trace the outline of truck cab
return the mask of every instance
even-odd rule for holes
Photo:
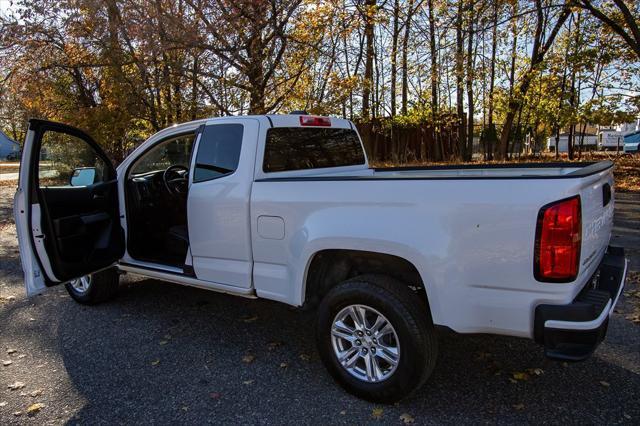
[[[253,296],[250,209],[251,188],[254,179],[288,176],[287,167],[295,158],[302,158],[295,150],[313,151],[314,158],[305,158],[310,173],[323,168],[337,174],[368,171],[368,164],[358,137],[349,121],[333,118],[328,126],[313,116],[257,116],[200,120],[168,128],[155,134],[137,148],[115,169],[101,148],[83,131],[60,124],[31,119],[24,152],[30,155],[23,162],[21,182],[32,184],[32,192],[26,194],[21,183],[18,194],[25,237],[33,240],[32,248],[23,260],[33,268],[26,276],[27,293],[31,295],[51,286],[117,263],[124,269],[132,271],[139,268],[159,274],[171,274],[174,280],[181,276],[188,284]],[[293,147],[285,141],[294,132],[310,128],[320,139],[328,141],[331,133],[341,137],[348,132],[351,138],[350,152],[335,151],[336,158],[326,158],[320,146],[302,145]],[[257,233],[277,233],[277,219],[257,218]],[[265,150],[266,131],[273,128],[284,129],[271,136],[273,149]],[[47,212],[47,221],[40,218],[43,210]],[[43,225],[36,228],[25,226],[29,223]]]

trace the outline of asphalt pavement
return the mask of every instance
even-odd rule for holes
[[[0,424],[152,424],[184,423],[317,424],[410,423],[421,424],[536,423],[567,424],[640,423],[640,325],[628,319],[633,296],[625,295],[611,321],[607,338],[590,360],[572,365],[546,360],[539,345],[524,339],[479,335],[471,336],[444,334],[440,337],[440,356],[433,376],[417,394],[395,405],[374,405],[349,395],[333,382],[321,364],[313,341],[313,315],[270,301],[244,299],[148,279],[124,278],[121,294],[115,301],[89,308],[75,303],[60,286],[43,295],[26,300],[10,208],[13,188],[0,185]],[[624,245],[636,271],[640,270],[640,195],[618,194],[614,243]],[[629,290],[639,290],[638,284],[629,284]]]

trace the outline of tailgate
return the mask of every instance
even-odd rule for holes
[[[614,203],[614,191],[613,166],[599,173],[582,178],[579,192],[581,200],[582,216],[582,240],[579,276],[585,278],[584,274],[588,276],[594,272],[602,257],[609,243],[613,225]]]

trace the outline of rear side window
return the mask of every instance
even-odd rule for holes
[[[239,161],[243,135],[243,125],[239,124],[218,124],[206,126],[204,129],[199,142],[194,173],[194,182],[199,182],[213,179],[233,173],[237,168]]]
[[[267,135],[263,166],[263,172],[275,172],[347,166],[365,164],[364,154],[356,132],[350,129],[302,128],[273,128],[268,130]]]

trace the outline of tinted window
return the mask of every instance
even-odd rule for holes
[[[365,157],[359,140],[355,131],[347,129],[299,128],[273,128],[268,130],[266,144],[263,167],[264,172],[274,172],[355,165],[365,164]]]
[[[220,124],[206,126],[203,132],[199,143],[194,174],[194,182],[209,180],[233,173],[236,169],[238,165],[240,155],[243,133],[243,125],[239,124]]]

